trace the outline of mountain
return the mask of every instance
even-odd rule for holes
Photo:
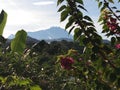
[[[46,40],[50,40],[63,38],[67,38],[72,39],[73,38],[72,35],[69,35],[68,32],[63,29],[59,27],[51,27],[51,28],[44,30],[42,30],[34,32],[28,32],[28,36],[29,36],[38,40],[44,40],[42,39]]]
[[[59,27],[51,27],[51,28],[43,30],[41,30],[33,32],[27,32],[28,36],[30,36],[32,38],[39,40],[54,40],[63,38],[68,39],[73,39],[73,36],[69,34],[68,33],[68,32],[63,29]],[[14,38],[14,35],[12,34],[7,38],[10,39]]]
[[[14,34],[10,34],[12,35],[8,36],[8,39],[12,39],[16,36]]]

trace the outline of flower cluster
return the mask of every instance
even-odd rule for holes
[[[118,35],[120,34],[120,31],[118,31],[119,27],[117,20],[117,19],[110,16],[107,16],[107,20],[105,17],[106,21],[106,24],[109,29],[109,30]]]
[[[70,57],[61,57],[60,61],[61,65],[64,69],[69,70],[73,68],[72,66],[74,63],[74,59]]]
[[[117,44],[116,47],[118,49],[120,49],[120,44]]]
[[[117,27],[118,29],[118,24],[116,19],[112,17],[111,16],[109,21],[107,21],[107,25],[112,32],[116,32]]]

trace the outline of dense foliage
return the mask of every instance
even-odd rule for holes
[[[60,6],[58,12],[61,12],[61,22],[66,20],[68,21],[64,29],[69,29],[69,33],[74,32],[74,42],[69,42],[64,40],[62,41],[55,41],[48,43],[43,40],[39,42],[34,44],[33,42],[30,43],[26,42],[27,38],[27,33],[23,30],[18,31],[15,36],[15,38],[11,41],[9,45],[6,45],[7,40],[2,36],[3,31],[7,20],[7,16],[6,12],[2,9],[0,16],[0,73],[0,90],[42,90],[40,89],[47,90],[119,90],[120,88],[120,32],[120,28],[119,24],[120,20],[120,14],[119,16],[120,11],[118,7],[114,6],[115,0],[95,0],[98,4],[99,9],[101,14],[98,21],[102,27],[102,33],[105,33],[107,37],[111,37],[110,43],[103,43],[102,37],[98,34],[93,21],[90,17],[83,12],[88,10],[84,7],[84,3],[83,0],[58,0],[56,4]],[[120,0],[116,0],[119,4]]]
[[[116,1],[114,0],[94,0],[98,2],[98,7],[100,10],[101,16],[100,14],[99,19],[98,21],[102,27],[102,33],[105,33],[107,37],[111,37],[111,43],[110,45],[102,43],[102,37],[98,34],[93,21],[90,17],[83,12],[88,10],[84,7],[84,3],[83,0],[58,0],[58,4],[60,7],[58,11],[61,12],[61,21],[69,20],[65,27],[67,29],[69,29],[70,34],[73,30],[74,32],[74,40],[78,41],[80,45],[80,46],[84,46],[84,50],[82,54],[78,55],[68,54],[63,55],[58,58],[59,62],[60,63],[62,68],[66,70],[66,74],[68,72],[70,73],[72,78],[75,79],[74,84],[74,86],[70,86],[76,90],[119,90],[120,88],[120,55],[119,57],[120,51],[120,29],[119,25],[120,19],[120,14],[119,16],[120,11],[117,6],[114,6],[114,5]],[[117,3],[119,3],[120,1],[118,0]]]

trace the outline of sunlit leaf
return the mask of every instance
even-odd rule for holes
[[[7,18],[7,13],[3,10],[2,9],[0,16],[0,35],[4,34],[3,33],[4,28],[6,24]]]
[[[31,86],[30,89],[31,90],[43,90],[37,85],[33,85],[35,86]]]
[[[31,83],[27,80],[19,80],[19,84],[20,86],[24,85],[25,86]]]
[[[4,79],[4,78],[0,76],[0,82],[3,83]]]
[[[14,52],[18,52],[16,53],[22,54],[25,48],[26,44],[27,33],[23,30],[21,30],[17,32],[14,39],[12,40],[11,45],[11,50]]]

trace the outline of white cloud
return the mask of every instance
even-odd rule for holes
[[[27,0],[14,0],[7,2],[7,0],[1,0],[0,3],[0,13],[3,8],[7,13],[8,15],[7,24],[6,22],[6,27],[5,27],[3,36],[7,37],[11,34],[14,34],[19,30],[23,29],[27,31],[35,31],[44,29],[48,28],[52,26],[60,26],[59,20],[59,16],[57,12],[56,4],[56,0]],[[44,8],[36,7],[38,6],[44,6]]]
[[[33,5],[41,5],[39,6],[43,5],[41,6],[46,5],[50,5],[56,3],[53,1],[42,1],[40,2],[34,2]]]

